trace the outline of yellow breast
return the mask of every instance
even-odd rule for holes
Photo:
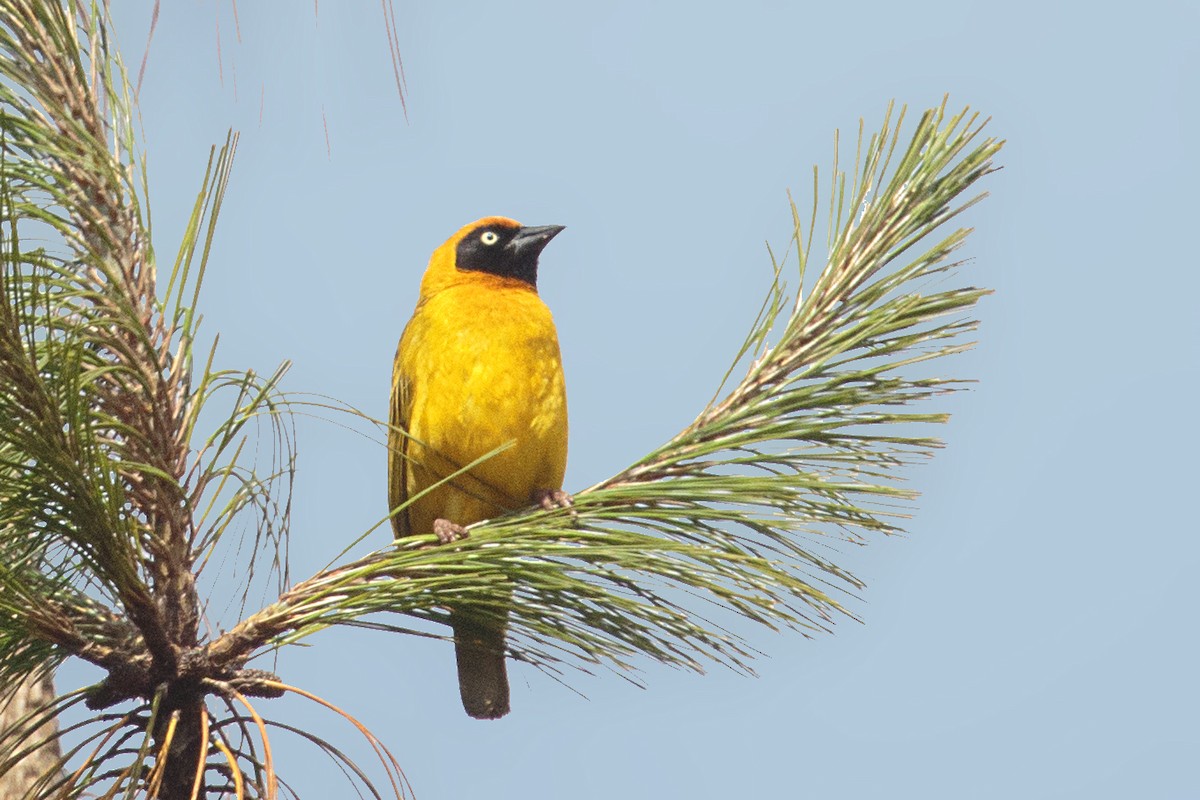
[[[397,355],[396,378],[404,383],[406,427],[411,437],[406,449],[405,495],[410,498],[497,448],[510,446],[466,474],[416,500],[407,510],[410,533],[429,533],[434,519],[442,518],[464,525],[528,504],[535,490],[561,488],[567,453],[567,409],[559,346],[551,313],[535,292],[509,282],[485,279],[448,287],[424,299],[404,332]]]

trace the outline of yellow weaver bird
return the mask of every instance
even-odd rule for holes
[[[535,502],[550,507],[571,502],[561,488],[567,456],[567,408],[559,345],[551,313],[536,291],[538,255],[563,226],[525,227],[505,217],[486,217],[460,229],[433,253],[421,284],[418,304],[400,339],[394,363],[390,411],[389,460],[389,503],[392,510],[479,458],[510,442],[512,446],[419,498],[391,518],[396,537],[434,533],[443,544],[466,535],[465,526]],[[503,622],[474,618],[465,610],[451,609],[461,698],[466,712],[474,718],[495,719],[509,712]]]

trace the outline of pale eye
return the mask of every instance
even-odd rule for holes
[[[485,245],[490,246],[495,244],[499,241],[499,237],[497,233],[489,230],[482,233],[479,240]]]

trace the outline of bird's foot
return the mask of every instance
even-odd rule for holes
[[[570,494],[560,489],[539,489],[532,492],[532,498],[535,503],[545,510],[554,510],[560,508],[570,508],[573,504],[573,499]]]
[[[468,537],[468,532],[466,528],[462,526],[445,519],[439,518],[433,522],[433,533],[437,537],[439,544],[445,545]]]

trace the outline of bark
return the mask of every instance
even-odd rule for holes
[[[187,800],[191,797],[201,752],[201,715],[205,713],[202,698],[181,707],[178,723],[172,740],[162,783],[158,796],[162,800]],[[209,795],[202,787],[198,797],[202,800]],[[161,738],[156,736],[156,747],[161,745]]]
[[[29,739],[13,741],[13,737],[6,735],[10,727],[28,713],[50,702],[55,697],[52,676],[48,674],[40,674],[26,680],[6,703],[0,694],[0,754],[8,753],[15,747],[27,746]],[[58,739],[54,739],[28,755],[6,773],[0,776],[0,800],[16,800],[21,799],[36,780],[55,768],[61,756]],[[36,740],[43,740],[56,734],[58,729],[57,719],[51,719],[40,727],[32,738]]]

